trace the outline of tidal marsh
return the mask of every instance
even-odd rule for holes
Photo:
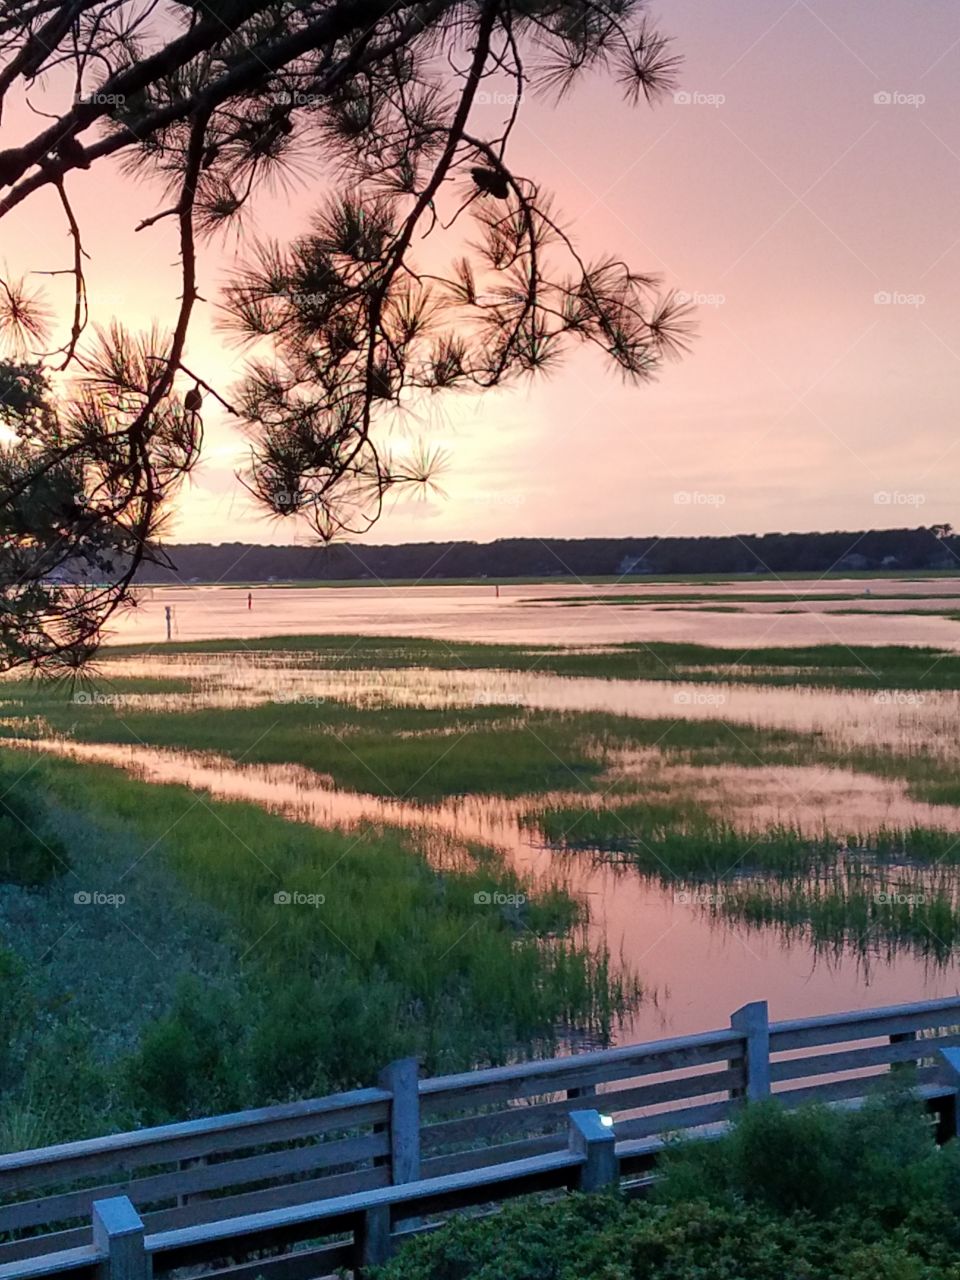
[[[667,655],[638,646],[571,652],[320,637],[246,646],[204,645],[103,660],[101,678],[70,691],[10,678],[0,683],[0,729],[10,745],[5,758],[42,785],[26,816],[45,845],[63,849],[62,866],[42,848],[37,870],[0,890],[6,965],[30,999],[52,1010],[44,1040],[12,1039],[22,1082],[6,1077],[7,1131],[75,1132],[97,1126],[56,1074],[64,1043],[111,1100],[106,1125],[167,1117],[369,1081],[389,1057],[415,1051],[431,1070],[507,1058],[557,1045],[641,1037],[710,1022],[698,1007],[750,998],[730,951],[718,965],[715,947],[739,946],[763,988],[793,980],[786,956],[831,954],[828,996],[840,1008],[857,1003],[842,957],[870,955],[896,975],[916,961],[925,991],[939,992],[929,964],[951,981],[960,831],[960,755],[953,736],[953,657],[915,651],[872,651],[869,678],[846,650],[769,651],[719,668],[720,652],[685,645]],[[127,1024],[105,1030],[99,998],[78,979],[80,943],[117,954],[134,1002]],[[914,874],[939,878],[929,906],[907,918],[870,897]],[[69,886],[130,889],[122,913],[75,915]],[[41,964],[15,920],[30,919],[58,962]],[[156,933],[157,912],[176,924],[173,948]],[[79,1108],[71,1123],[51,1101],[63,1095]],[[160,886],[133,891],[150,867]],[[922,930],[935,928],[942,943],[920,946]],[[538,684],[527,689],[523,663],[536,666]],[[917,689],[925,675],[943,688]]]
[[[535,670],[562,676],[628,680],[684,681],[714,683],[718,678],[763,685],[804,685],[837,689],[960,689],[960,653],[919,645],[862,645],[824,644],[799,647],[751,646],[747,652],[712,645],[666,642],[624,642],[579,648],[552,644],[469,643],[458,640],[383,637],[359,634],[329,635],[304,634],[231,639],[175,641],[163,646],[164,655],[237,654],[296,654],[296,660],[341,670],[384,670],[425,667],[441,670],[475,669]],[[133,657],[157,653],[157,646],[118,644],[104,647],[102,658]]]

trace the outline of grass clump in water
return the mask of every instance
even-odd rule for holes
[[[698,807],[694,801],[679,799],[672,802],[629,802],[621,806],[592,809],[570,807],[549,809],[528,816],[526,822],[539,828],[553,845],[569,849],[586,849],[619,854],[641,871],[657,874],[716,878],[753,866],[786,873],[835,859],[838,843],[827,836],[815,841],[786,825],[744,831]]]
[[[787,880],[755,881],[727,886],[715,910],[732,920],[757,928],[777,927],[788,937],[807,937],[817,951],[839,954],[848,949],[866,958],[877,953],[891,955],[905,950],[941,965],[950,961],[960,937],[960,888],[955,871],[903,871],[892,877],[877,865],[851,863],[812,877],[795,877]]]
[[[812,834],[785,823],[744,829],[698,804],[694,799],[680,795],[670,799],[626,803],[594,809],[571,806],[545,809],[525,816],[525,823],[539,829],[549,842],[560,848],[622,854],[624,860],[646,873],[668,873],[712,879],[753,870],[787,875],[830,869],[852,852],[873,857],[878,863],[912,860],[922,862],[956,860],[960,851],[960,834],[946,829],[921,827],[899,828],[882,826],[874,831]]]

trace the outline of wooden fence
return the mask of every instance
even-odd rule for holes
[[[721,1132],[736,1107],[774,1093],[789,1105],[814,1100],[854,1106],[888,1072],[910,1069],[908,1082],[938,1115],[942,1135],[955,1133],[957,1088],[942,1051],[960,1049],[960,997],[909,1005],[770,1024],[764,1002],[746,1005],[720,1030],[560,1058],[420,1080],[412,1058],[386,1067],[376,1087],[318,1099],[0,1156],[0,1280],[65,1273],[136,1279],[147,1262],[157,1276],[181,1267],[220,1263],[224,1280],[308,1280],[385,1256],[397,1236],[422,1228],[421,1218],[468,1204],[495,1202],[533,1191],[594,1185],[649,1169],[667,1134],[682,1130],[704,1137]],[[317,1245],[325,1237],[347,1233],[349,1242]]]

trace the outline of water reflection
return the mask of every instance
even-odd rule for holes
[[[178,640],[306,634],[387,635],[501,643],[596,644],[648,641],[689,642],[740,648],[838,643],[847,645],[924,644],[960,650],[960,627],[947,617],[899,615],[892,610],[917,606],[915,601],[883,601],[874,598],[888,594],[933,598],[943,596],[945,608],[958,587],[954,578],[910,582],[898,579],[805,581],[700,584],[656,583],[608,584],[594,588],[585,583],[503,584],[497,597],[494,584],[315,588],[258,586],[253,589],[253,609],[246,609],[246,587],[202,586],[142,589],[140,606],[118,621],[113,637],[122,642],[162,642],[166,633],[165,607],[173,608],[174,636]],[[586,595],[675,595],[680,592],[717,600],[747,594],[824,595],[835,590],[838,601],[776,604],[738,604],[732,614],[659,606],[647,609],[606,604],[572,607],[562,601]],[[847,615],[837,611],[854,606],[871,611]]]
[[[118,695],[121,705],[174,710],[295,702],[319,705],[328,698],[360,706],[396,705],[438,708],[512,704],[546,711],[601,712],[635,717],[733,723],[823,735],[832,743],[848,749],[884,747],[906,752],[921,750],[953,759],[960,758],[960,740],[955,729],[960,721],[960,691],[832,690],[799,685],[784,688],[726,682],[684,683],[681,671],[675,681],[614,680],[503,670],[413,668],[368,670],[329,670],[308,665],[317,655],[266,653],[178,655],[113,659],[99,664],[105,680],[132,677],[180,677],[196,682],[193,694]]]

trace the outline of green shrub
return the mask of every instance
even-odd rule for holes
[[[194,979],[182,980],[171,1012],[145,1030],[139,1048],[126,1065],[126,1081],[132,1104],[138,1109],[144,1123],[153,1124],[236,1109],[242,1095],[239,1045],[242,1032],[242,1017],[233,999],[222,991],[204,988]]]
[[[886,1093],[855,1114],[810,1107],[791,1112],[772,1102],[746,1108],[730,1135],[716,1142],[685,1142],[668,1151],[654,1196],[629,1202],[617,1195],[568,1196],[558,1201],[527,1199],[486,1218],[457,1216],[438,1231],[409,1242],[375,1277],[384,1280],[960,1280],[960,1240],[955,1209],[960,1181],[960,1143],[938,1151],[918,1109],[900,1094]]]
[[[391,1262],[374,1273],[375,1280],[959,1280],[960,1261],[946,1233],[945,1216],[937,1223],[939,1231],[907,1227],[880,1233],[873,1224],[852,1216],[840,1217],[827,1228],[808,1214],[780,1216],[754,1205],[717,1205],[698,1200],[668,1205],[600,1196],[571,1196],[557,1203],[519,1202],[486,1219],[458,1216],[438,1231],[405,1244]]]
[[[322,983],[302,977],[264,989],[260,1012],[249,1039],[248,1054],[254,1097],[267,1101],[280,1102],[306,1096],[315,1096],[372,1081],[387,1060],[411,1052],[412,1044],[395,1025],[395,1011],[388,988],[369,988],[348,972],[330,970],[328,982]]]
[[[743,1201],[758,1204],[780,1215],[804,1211],[821,1218],[842,1207],[855,1208],[888,1223],[901,1221],[918,1201],[941,1192],[947,1172],[958,1164],[956,1154],[937,1150],[931,1128],[919,1105],[895,1085],[879,1092],[859,1111],[843,1112],[813,1105],[788,1110],[774,1100],[746,1107],[728,1138],[710,1145],[683,1140],[668,1150],[662,1163],[663,1176],[654,1194],[667,1203],[699,1196],[718,1203]]]
[[[38,785],[36,774],[32,771],[26,776],[26,768],[16,772],[14,768],[0,768],[0,882],[32,886],[44,884],[68,868],[69,862],[66,850],[61,841],[49,829],[47,804]]]
[[[42,1002],[31,999],[29,989],[20,988],[28,1015],[18,1023],[3,1023],[6,1070],[0,1080],[0,1153],[66,1141],[102,1130],[104,1115],[110,1114],[120,1128],[133,1126],[134,1115],[117,1111],[110,1071],[96,1060],[90,1026],[70,1013],[63,1021],[52,1020]]]

